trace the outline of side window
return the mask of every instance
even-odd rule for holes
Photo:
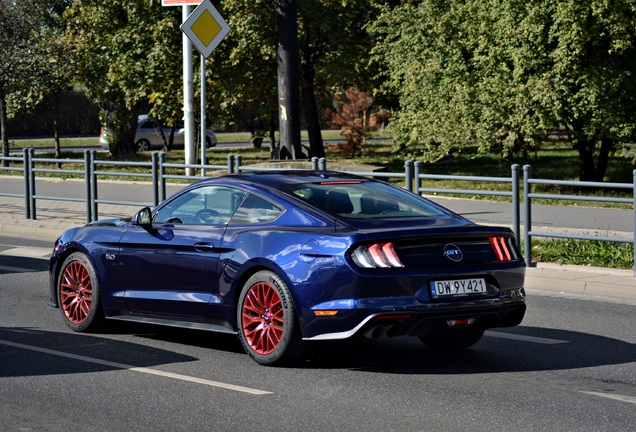
[[[254,224],[271,222],[277,218],[282,214],[283,210],[274,204],[260,197],[250,194],[241,204],[234,214],[230,222],[231,225],[235,225]]]
[[[176,224],[211,225],[227,224],[235,211],[247,194],[246,192],[236,189],[226,187],[214,186],[203,186],[180,195],[159,209],[155,214],[154,219],[154,223],[172,223]]]

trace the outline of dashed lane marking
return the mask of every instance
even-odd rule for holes
[[[596,392],[588,391],[580,391],[580,393],[582,393],[596,396],[620,401],[629,403],[636,404],[636,397],[614,394]]]
[[[554,344],[568,343],[570,341],[536,337],[521,335],[500,332],[488,331],[485,334],[486,336],[493,337],[515,340],[549,345]]]
[[[48,258],[52,255],[53,248],[29,247],[14,247],[16,248],[11,248],[0,251],[0,255],[19,257],[36,258]]]

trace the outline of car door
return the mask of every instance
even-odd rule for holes
[[[157,209],[153,217],[152,227],[132,226],[121,239],[120,268],[125,289],[124,305],[132,313],[191,318],[204,317],[207,305],[221,302],[218,293],[218,264],[220,252],[219,248],[227,223],[247,193],[236,189],[217,186],[202,186],[177,196]]]

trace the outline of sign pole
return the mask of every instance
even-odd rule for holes
[[[201,121],[200,135],[201,157],[201,176],[205,178],[206,172],[204,165],[206,165],[206,145],[207,145],[206,128],[206,58],[202,55],[200,56],[201,64],[201,113],[200,117]]]
[[[183,57],[184,83],[184,135],[185,161],[186,165],[191,165],[195,163],[194,127],[193,106],[194,102],[193,89],[193,58],[191,44],[189,38],[183,34]],[[184,23],[190,15],[191,9],[189,5],[182,6],[182,19]],[[186,168],[186,175],[190,176],[194,175],[194,168]]]
[[[184,7],[183,21],[181,28],[184,35],[184,70],[185,68],[185,40],[190,40],[201,55],[201,131],[200,135],[201,155],[201,176],[205,176],[206,148],[206,67],[205,63],[206,59],[231,30],[224,19],[209,0],[202,0],[192,13]],[[192,99],[192,50],[188,49],[190,60],[190,79],[186,79],[184,73],[184,80],[189,82],[190,86],[189,113],[191,119]],[[189,161],[188,144],[186,140],[186,164],[195,163]],[[179,0],[186,2],[195,0]],[[187,175],[194,175],[191,171]],[[186,135],[189,129],[185,128]],[[186,113],[186,121],[189,114]]]

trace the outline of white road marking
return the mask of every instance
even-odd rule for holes
[[[246,393],[254,395],[261,395],[272,394],[271,392],[235,385],[188,376],[144,367],[137,367],[120,363],[97,359],[89,357],[43,348],[2,340],[0,340],[0,344],[13,347],[62,357],[110,367],[120,369],[143,373],[190,382]]]
[[[623,395],[615,394],[602,393],[598,392],[584,391],[580,391],[580,393],[582,393],[601,397],[620,401],[629,403],[636,404],[636,397],[627,396]]]
[[[570,341],[552,339],[520,335],[498,332],[490,331],[486,331],[485,335],[487,336],[528,342],[543,344],[549,344],[547,345],[556,344],[567,343]]]
[[[53,248],[25,247],[15,247],[17,248],[12,248],[0,251],[0,255],[21,257],[36,258],[48,258],[52,255]]]

